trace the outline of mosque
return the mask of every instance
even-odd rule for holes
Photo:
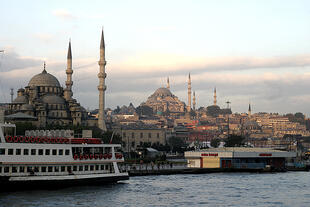
[[[170,92],[170,88],[169,77],[167,80],[167,87],[163,87],[159,88],[150,96],[148,98],[146,102],[141,103],[141,106],[145,105],[148,106],[153,109],[154,114],[160,115],[164,114],[175,115],[173,116],[183,115],[187,112],[191,111],[191,79],[189,74],[188,85],[188,102],[189,100],[187,107],[184,102],[180,101],[177,96],[173,95],[171,91]],[[195,101],[193,103],[193,107],[195,107]],[[195,95],[194,97],[193,101],[194,100],[195,100]]]
[[[103,32],[102,30],[100,48],[100,59],[98,63],[100,67],[100,70],[98,76],[99,80],[99,84],[98,88],[99,92],[99,119],[94,121],[88,118],[87,112],[73,96],[72,88],[73,84],[72,77],[73,72],[72,67],[72,63],[71,42],[69,42],[67,57],[67,67],[66,71],[67,79],[65,83],[66,88],[62,88],[57,78],[48,72],[44,63],[43,71],[31,78],[27,86],[18,90],[16,99],[9,104],[9,108],[6,113],[6,119],[14,121],[22,120],[25,121],[31,121],[36,127],[45,127],[48,125],[72,125],[76,126],[80,125],[87,126],[95,125],[104,130],[106,130],[104,119],[104,95],[106,88],[104,84],[106,76],[105,69],[106,62],[105,59],[105,48]]]
[[[195,90],[192,94],[191,81],[191,77],[189,73],[187,85],[188,91],[187,90],[188,96],[188,100],[187,105],[183,102],[179,100],[177,96],[173,95],[170,90],[169,77],[167,80],[167,87],[163,87],[159,88],[150,96],[148,98],[145,102],[141,103],[140,106],[147,106],[152,108],[154,114],[159,115],[168,115],[176,117],[185,116],[190,117],[191,112],[196,111],[196,101]],[[208,106],[204,109],[208,116],[216,117],[220,114],[230,114],[232,113],[230,108],[222,109],[217,105],[217,101],[216,88],[214,89],[213,104],[214,105]],[[193,93],[193,98],[191,97]]]

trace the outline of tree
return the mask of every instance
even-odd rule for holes
[[[28,130],[35,130],[37,129],[34,125],[33,126],[31,122],[17,122],[15,123],[16,127],[16,135],[25,135],[25,131]]]
[[[305,119],[305,115],[300,112],[298,112],[294,114],[289,113],[284,116],[288,118],[290,122],[295,122],[299,123],[303,125],[306,125],[307,124]]]
[[[235,135],[229,135],[229,136],[225,141],[225,147],[238,147],[242,146],[243,142],[245,138],[243,136]]]
[[[110,143],[112,137],[112,133],[113,135],[113,139],[112,140],[112,144],[122,144],[122,140],[121,136],[115,133],[113,134],[113,133],[113,131],[107,131],[103,133],[101,139],[102,137],[103,142],[106,143]]]
[[[220,143],[220,139],[216,138],[214,138],[213,140],[212,138],[210,145],[215,148],[217,148],[218,147]]]
[[[215,105],[211,105],[213,106],[209,106],[207,107],[207,111],[206,113],[208,116],[217,117],[220,113],[221,110],[219,106]]]
[[[305,114],[304,116],[301,112],[297,112],[296,114],[295,112],[295,117],[298,119],[305,119]]]
[[[168,141],[168,142],[171,147],[173,152],[184,152],[187,146],[185,142],[182,138],[176,137],[170,137]]]

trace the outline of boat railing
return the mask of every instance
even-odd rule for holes
[[[51,137],[30,136],[7,136],[6,135],[5,140],[7,143],[34,143],[43,144],[41,143],[50,144],[102,144],[102,140],[97,138],[71,138],[55,137],[49,138]]]
[[[112,159],[113,155],[112,153],[103,153],[105,154],[99,153],[83,153],[77,154],[78,153],[74,154],[73,155],[74,160],[100,160],[104,159],[104,160],[108,159]],[[123,159],[123,155],[120,153],[115,153],[115,158],[118,159]]]

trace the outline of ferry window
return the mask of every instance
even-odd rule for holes
[[[57,166],[55,166],[55,172],[59,172],[59,167]]]
[[[88,165],[85,165],[85,171],[88,171]]]
[[[19,168],[19,172],[22,173],[24,173],[25,169],[23,166],[20,166]]]
[[[83,171],[83,166],[79,166],[79,171]]]
[[[72,166],[67,166],[67,170],[70,174],[72,172],[71,167]]]
[[[73,166],[73,171],[77,171],[77,166]]]
[[[94,166],[92,164],[90,167],[90,171],[93,171],[94,170]]]
[[[61,166],[61,172],[64,172],[65,170],[65,166]]]
[[[12,173],[17,173],[17,168],[16,167],[12,167]]]
[[[13,149],[8,149],[8,155],[13,155]]]
[[[24,149],[24,155],[28,155],[29,153],[29,149]]]
[[[4,173],[8,173],[9,171],[9,167],[4,167]]]
[[[45,155],[50,155],[50,150],[48,149],[45,150]]]
[[[57,150],[55,149],[52,150],[52,155],[57,155]]]
[[[5,155],[5,149],[4,148],[0,148],[0,155]]]
[[[38,151],[38,155],[43,155],[43,149],[39,149]]]
[[[96,170],[99,170],[99,165],[96,165]]]
[[[59,155],[63,155],[63,149],[59,149]]]
[[[41,167],[41,172],[46,172],[46,167]]]
[[[34,170],[34,172],[39,172],[39,167],[35,167]]]
[[[36,149],[31,149],[31,155],[36,155]]]
[[[16,155],[21,155],[21,149],[16,149]]]
[[[30,173],[28,172],[33,172],[32,167],[27,167],[27,172]]]
[[[48,172],[52,172],[53,170],[52,166],[48,166]]]
[[[65,155],[69,155],[70,154],[70,150],[68,149],[65,150]]]
[[[2,167],[0,165],[0,173],[2,173]]]
[[[105,169],[108,170],[109,170],[109,165],[105,165]]]
[[[104,165],[101,165],[101,170],[104,170]]]

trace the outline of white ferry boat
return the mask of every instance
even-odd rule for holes
[[[59,137],[55,138],[41,137],[15,136],[16,132],[16,128],[14,124],[6,124],[0,124],[0,181],[1,191],[42,187],[45,188],[58,187],[87,184],[102,184],[120,181],[129,179],[128,172],[119,172],[118,163],[124,162],[123,156],[120,152],[121,146],[117,144],[103,144],[100,139],[92,138],[63,138]]]

